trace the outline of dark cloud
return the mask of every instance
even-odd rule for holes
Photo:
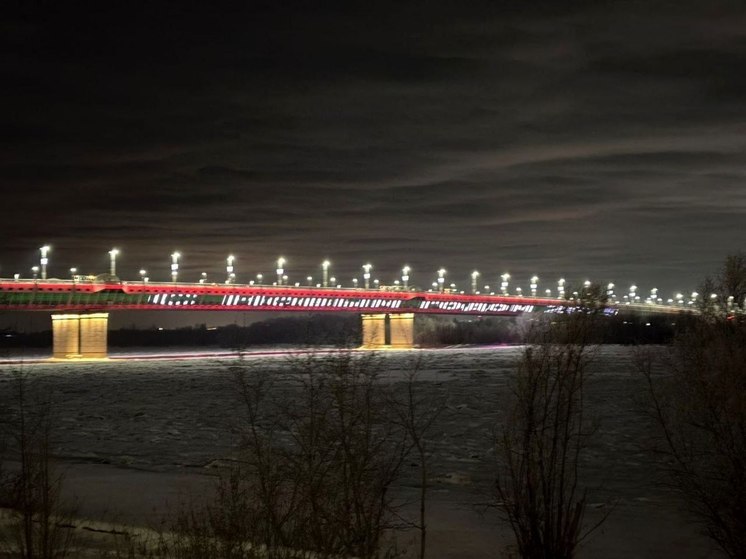
[[[0,181],[5,209],[0,274],[6,276],[33,266],[40,244],[53,243],[52,270],[59,276],[70,266],[92,271],[105,270],[109,248],[121,247],[121,275],[132,277],[144,266],[156,277],[167,277],[170,252],[181,249],[185,277],[205,270],[220,277],[226,254],[236,253],[239,278],[272,273],[276,256],[286,255],[291,277],[306,278],[328,256],[346,284],[369,259],[383,281],[390,281],[407,262],[419,282],[427,285],[441,265],[463,286],[474,267],[492,284],[505,269],[521,282],[534,273],[552,283],[560,276],[656,286],[667,292],[693,287],[727,252],[744,248],[746,237],[744,68],[746,61],[746,10],[740,2],[691,3],[607,2],[570,3],[534,2],[354,4],[332,9],[301,2],[229,3],[210,9],[192,3],[20,3],[5,11],[0,28],[4,86],[0,91]]]

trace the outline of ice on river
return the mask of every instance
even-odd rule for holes
[[[38,362],[22,365],[23,370],[52,394],[58,423],[56,454],[69,463],[107,464],[172,475],[183,471],[200,472],[216,461],[234,455],[238,441],[235,427],[242,414],[231,369],[238,361],[229,355],[186,359],[116,360],[84,362]],[[383,381],[400,387],[408,372],[417,367],[420,394],[445,403],[445,409],[430,431],[428,444],[432,454],[432,477],[437,498],[463,503],[485,502],[490,494],[493,434],[505,408],[511,367],[523,348],[498,346],[487,348],[463,348],[381,352]],[[633,372],[631,349],[606,345],[596,351],[587,393],[588,413],[598,421],[598,429],[584,464],[591,502],[602,510],[616,502],[616,515],[628,524],[650,516],[665,518],[669,525],[678,505],[657,483],[653,457],[644,450],[650,428],[639,403],[645,391],[644,380]],[[287,373],[296,357],[279,354],[248,354],[240,363],[279,375]],[[0,404],[8,405],[12,396],[12,372],[22,366],[15,364],[0,367]],[[415,467],[403,483],[402,492],[417,484]],[[611,534],[624,529],[615,526],[612,515],[608,529]],[[670,525],[673,533],[684,528],[681,520]]]

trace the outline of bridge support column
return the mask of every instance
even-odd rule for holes
[[[389,319],[390,332],[389,343],[392,348],[410,348],[414,347],[414,313],[404,313],[402,314],[393,314],[389,315]]]
[[[414,314],[410,313],[403,314],[367,314],[361,315],[362,321],[362,347],[368,349],[375,349],[398,348],[402,349],[414,347]]]
[[[383,314],[361,314],[362,322],[362,348],[381,348],[386,346],[386,319],[387,315]]]
[[[53,335],[53,357],[61,359],[86,358],[107,358],[107,341],[108,313],[87,313],[85,314],[64,314],[52,315]]]

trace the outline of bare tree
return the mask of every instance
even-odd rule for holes
[[[236,376],[246,412],[242,455],[246,468],[243,480],[255,497],[257,510],[255,530],[257,542],[266,545],[270,555],[278,550],[292,549],[313,551],[318,557],[349,556],[370,559],[385,556],[393,550],[384,544],[384,535],[392,526],[393,499],[389,490],[399,474],[408,446],[407,432],[387,412],[385,387],[378,381],[376,356],[357,356],[342,351],[338,356],[323,358],[313,356],[292,362],[293,371],[284,382],[246,367],[237,368]]]
[[[426,558],[427,542],[427,499],[429,484],[429,460],[428,437],[430,429],[445,408],[445,403],[423,394],[419,389],[421,382],[419,378],[419,372],[422,366],[421,360],[417,360],[407,374],[404,386],[405,390],[404,399],[393,399],[392,404],[392,411],[396,413],[409,438],[411,449],[415,453],[419,463],[420,482],[418,520],[414,525],[419,532],[419,558]]]
[[[731,316],[733,317],[741,315],[746,311],[746,253],[737,253],[727,256],[720,271],[713,277],[706,277],[698,288],[700,295],[697,300],[697,307],[700,312],[707,317]]]
[[[585,527],[586,491],[581,480],[580,459],[593,428],[585,416],[585,389],[590,359],[590,342],[595,330],[595,310],[588,306],[569,315],[558,316],[548,323],[535,328],[532,333],[533,344],[526,348],[516,366],[508,415],[496,438],[497,475],[495,484],[498,508],[513,530],[520,556],[529,559],[547,558],[568,559],[574,556],[579,543],[601,523]]]
[[[5,499],[12,512],[12,520],[3,540],[4,546],[24,559],[40,559],[63,558],[67,556],[74,542],[75,532],[70,523],[74,510],[61,496],[63,476],[55,467],[53,454],[54,416],[51,395],[31,381],[29,375],[23,371],[18,371],[14,377],[15,402],[7,424],[11,455],[17,457],[18,469],[9,475]]]
[[[668,484],[681,495],[696,521],[703,527],[704,531],[730,558],[746,558],[746,324],[731,315],[717,313],[690,318],[670,349],[659,352],[641,352],[638,356],[638,368],[648,381],[651,415],[658,428],[658,449],[663,455],[660,465]]]

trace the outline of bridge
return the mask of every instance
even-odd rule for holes
[[[400,286],[373,289],[329,287],[307,287],[247,285],[233,284],[132,282],[122,281],[114,276],[104,276],[99,279],[58,280],[52,279],[0,279],[0,311],[44,311],[52,313],[53,358],[106,358],[108,318],[109,312],[146,310],[185,311],[347,312],[360,314],[362,318],[363,346],[367,348],[412,348],[413,342],[414,315],[433,314],[487,316],[515,316],[527,313],[562,313],[576,307],[576,301],[566,299],[484,294],[469,294],[447,290],[433,292],[405,289]],[[683,309],[663,305],[634,304],[625,306],[630,310],[661,313],[678,313]],[[616,314],[619,308],[613,305],[603,309],[606,314]]]

